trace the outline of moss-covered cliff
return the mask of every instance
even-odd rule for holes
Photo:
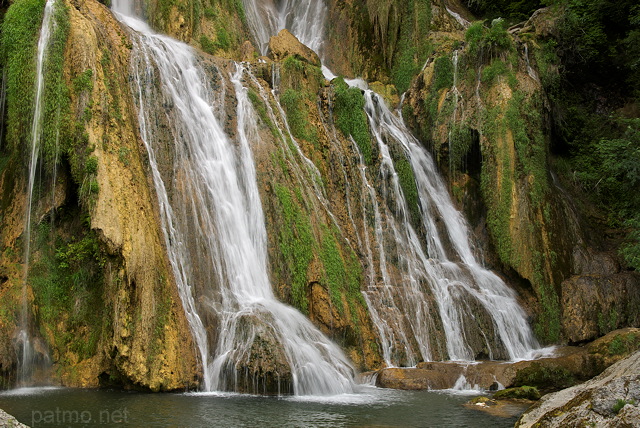
[[[627,66],[621,87],[602,83],[610,62],[598,62],[598,75],[579,81],[578,98],[568,98],[570,84],[560,71],[578,72],[578,57],[604,49],[600,44],[568,43],[578,17],[589,17],[620,51],[624,46],[637,61],[637,10],[623,2],[631,18],[618,35],[582,1],[563,1],[529,15],[538,6],[528,1],[503,20],[477,22],[460,1],[330,1],[327,37],[322,59],[336,74],[365,77],[392,107],[402,107],[403,118],[435,158],[455,200],[468,219],[478,253],[516,289],[540,340],[550,343],[588,341],[622,326],[637,326],[640,320],[637,265],[637,186],[638,120],[636,85],[637,64]],[[46,86],[42,145],[32,215],[30,265],[25,268],[25,221],[36,48],[45,0],[15,0],[2,21],[2,57],[6,102],[0,149],[0,364],[7,386],[13,382],[18,356],[15,349],[24,280],[27,284],[30,327],[42,360],[49,354],[53,364],[52,378],[65,385],[119,384],[161,391],[197,387],[201,371],[166,251],[147,156],[141,141],[129,84],[131,39],[106,6],[95,0],[58,0],[55,29],[45,76]],[[376,239],[373,204],[367,186],[380,190],[388,177],[376,176],[382,157],[369,129],[362,92],[341,80],[326,81],[316,57],[285,32],[272,42],[269,58],[258,59],[241,0],[152,0],[135,4],[154,28],[193,45],[220,76],[230,75],[237,59],[251,62],[244,80],[260,130],[252,146],[267,228],[270,277],[276,295],[308,316],[316,326],[342,346],[361,370],[383,365],[379,339],[362,292],[383,282],[379,256],[367,246]],[[385,138],[409,210],[409,223],[424,236],[415,178],[406,154],[391,138]],[[219,110],[229,112],[235,108],[232,84],[225,77],[211,84],[221,93]],[[445,358],[441,320],[433,315],[433,358]],[[397,256],[388,266],[392,281],[401,281],[404,260]],[[493,20],[496,9],[482,1],[472,10]],[[237,118],[225,114],[224,129],[234,139]],[[393,212],[396,201],[379,198],[374,201]],[[473,344],[475,356],[489,355],[483,343]],[[379,244],[392,254],[395,243],[388,239]],[[592,104],[583,104],[592,92],[600,97]]]
[[[100,383],[132,385],[158,390],[189,388],[197,384],[197,366],[189,331],[162,244],[156,211],[149,188],[127,82],[129,48],[128,36],[105,7],[94,1],[60,2],[56,4],[56,25],[46,75],[47,87],[40,178],[33,210],[32,255],[26,279],[31,310],[31,333],[45,340],[53,363],[52,379],[67,385],[96,386]],[[18,301],[24,272],[22,230],[24,226],[26,186],[23,176],[28,158],[20,148],[30,147],[28,124],[31,117],[30,99],[21,100],[18,93],[31,93],[34,64],[32,60],[44,1],[23,0],[13,3],[3,27],[3,44],[7,82],[7,141],[12,142],[3,147],[7,161],[2,172],[3,203],[12,208],[3,212],[3,236],[2,277],[11,279],[3,290],[9,298],[3,300],[3,370],[12,371],[16,365],[12,343],[20,305]],[[30,27],[20,21],[34,19]]]

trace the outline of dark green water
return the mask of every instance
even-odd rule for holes
[[[227,394],[155,394],[100,390],[52,389],[37,389],[10,391],[0,394],[0,407],[30,427],[85,427],[102,426],[127,427],[374,427],[512,427],[517,418],[499,418],[465,408],[461,405],[470,399],[470,395],[458,395],[451,393],[422,391],[418,392],[389,390],[363,387],[361,393],[327,398],[283,398],[248,396]]]

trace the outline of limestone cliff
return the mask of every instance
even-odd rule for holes
[[[53,364],[53,379],[65,385],[90,387],[100,383],[133,385],[154,390],[168,390],[190,388],[197,384],[198,368],[189,331],[162,242],[153,195],[150,190],[127,79],[130,43],[126,33],[107,8],[95,1],[59,2],[59,17],[68,29],[62,61],[64,85],[68,88],[58,106],[61,122],[59,150],[53,176],[44,166],[43,194],[36,204],[37,242],[32,244],[33,255],[27,279],[34,323],[33,332],[39,331],[48,344]],[[3,287],[3,293],[19,295],[21,286],[20,230],[26,210],[24,203],[14,202],[3,219],[3,245],[3,278],[13,278],[9,287]],[[22,169],[15,165],[3,171],[3,194],[13,194],[15,202],[24,200],[26,184],[20,178]],[[13,349],[7,337],[3,342],[3,369],[14,367]],[[15,314],[18,305],[15,298],[2,300],[6,311]],[[53,201],[48,197],[47,186],[54,186]],[[13,328],[3,324],[3,334]]]
[[[218,98],[224,129],[232,139],[236,137],[234,88],[228,78],[236,66],[232,59],[250,62],[243,82],[253,106],[260,131],[252,146],[267,229],[271,284],[279,298],[305,313],[321,330],[341,345],[361,370],[383,366],[380,341],[362,292],[368,290],[382,301],[384,297],[377,291],[385,280],[402,282],[403,257],[390,258],[387,278],[378,267],[383,256],[370,249],[377,236],[374,207],[389,216],[397,214],[399,201],[368,194],[370,189],[383,189],[391,178],[375,173],[383,161],[366,119],[363,94],[339,79],[328,82],[320,71],[320,59],[338,74],[364,77],[392,108],[401,108],[403,117],[435,158],[455,200],[472,227],[477,254],[517,290],[540,339],[549,343],[586,341],[640,321],[639,277],[586,236],[583,214],[554,172],[550,112],[554,109],[544,82],[557,65],[546,63],[540,47],[555,31],[555,12],[544,8],[524,24],[509,29],[502,20],[481,24],[457,1],[329,1],[328,39],[320,58],[285,30],[271,40],[269,57],[258,58],[241,0],[156,0],[135,3],[138,11],[155,28],[197,48]],[[96,0],[60,0],[59,63],[48,74],[45,145],[33,212],[32,259],[26,280],[32,328],[41,357],[52,356],[55,379],[66,385],[93,386],[112,383],[161,390],[197,387],[201,370],[167,256],[146,153],[140,139],[129,79],[131,39],[107,8]],[[37,42],[38,20],[19,22],[28,32],[11,31],[16,18],[10,11],[3,27],[3,63],[7,76],[6,134],[0,143],[0,367],[9,385],[18,359],[13,347],[22,297],[28,153],[32,82],[19,73],[32,78],[34,65],[29,60]],[[426,239],[413,173],[402,149],[386,135],[399,183],[407,197],[409,223]],[[282,358],[269,337],[246,368],[260,373],[280,365]],[[475,329],[492,324],[485,313],[466,334],[471,338],[474,357],[488,357],[492,333],[482,340]],[[447,359],[441,318],[431,316],[433,359]],[[36,12],[39,20],[44,0],[16,0],[13,7]],[[381,240],[382,252],[394,253],[396,243],[388,237]],[[170,169],[171,153],[160,160],[160,168]],[[425,305],[436,313],[434,296],[427,296]],[[196,272],[203,288],[205,274]]]

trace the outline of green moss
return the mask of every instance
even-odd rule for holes
[[[16,0],[6,12],[2,26],[2,60],[6,74],[7,130],[6,139],[10,151],[14,153],[28,153],[30,130],[33,116],[34,90],[37,44],[39,37],[39,30],[42,22],[45,0]],[[23,160],[28,157],[22,156]]]
[[[460,170],[464,169],[464,160],[471,149],[473,141],[473,137],[471,129],[467,123],[454,123],[450,125],[449,139],[450,149],[449,155],[450,165],[450,169],[455,170]]]
[[[434,66],[434,71],[435,77],[433,85],[433,90],[438,91],[444,88],[452,88],[454,81],[454,66],[452,60],[447,56],[441,56],[435,59]]]
[[[223,27],[219,27],[216,32],[217,40],[217,45],[220,49],[225,50],[229,50],[231,46],[231,43],[229,34],[225,28]]]
[[[634,352],[640,348],[640,335],[633,333],[627,333],[629,334],[620,335],[616,336],[607,346],[607,353],[611,356],[616,356],[628,354]]]
[[[34,89],[37,45],[43,16],[44,1],[36,0],[21,0],[13,3],[7,12],[2,27],[2,61],[5,65],[7,88],[7,135],[8,151],[13,155],[17,155],[25,165],[29,162],[35,90]],[[69,98],[62,74],[64,65],[63,56],[69,29],[68,14],[65,3],[57,2],[53,12],[54,26],[50,37],[44,69],[44,82],[41,151],[45,164],[50,168],[57,157],[60,130],[66,128],[62,123],[69,105]]]
[[[539,111],[543,108],[534,98],[526,99],[521,92],[515,91],[510,101],[506,113],[507,126],[511,131],[513,136],[519,163],[521,167],[521,177],[525,177],[531,182],[530,197],[534,207],[541,206],[544,198],[548,191],[547,160],[546,146],[542,132],[543,124]]]
[[[297,138],[311,142],[317,147],[318,145],[318,139],[317,130],[308,122],[309,113],[309,109],[305,101],[308,98],[300,92],[288,87],[280,96],[280,102],[287,116],[287,121],[289,125],[292,135]]]
[[[81,73],[73,79],[73,84],[76,94],[79,94],[83,92],[91,92],[93,88],[93,70],[88,69]]]
[[[280,134],[278,129],[273,122],[270,117],[266,106],[264,101],[259,95],[253,88],[249,88],[247,93],[248,97],[261,120],[270,130],[272,134],[276,139],[280,138]]]
[[[628,404],[633,405],[631,406],[636,406],[636,404],[635,400],[630,400],[618,399],[614,405],[613,404],[612,411],[616,414],[618,414],[622,409],[624,407]]]
[[[524,399],[537,401],[541,398],[541,394],[536,387],[526,386],[520,386],[522,387],[509,388],[502,390],[496,392],[493,397],[495,399]]]
[[[513,171],[508,150],[499,151],[496,144],[491,144],[483,146],[483,154],[484,160],[481,173],[481,190],[488,207],[487,218],[488,227],[491,234],[492,240],[499,257],[505,265],[513,266],[517,265],[514,254],[510,230],[510,219],[512,202],[512,191],[514,184],[512,178]],[[496,107],[485,110],[483,118],[483,128],[487,141],[495,141],[506,138],[506,127],[504,121],[500,117],[500,107]],[[498,171],[502,171],[499,178]]]
[[[323,225],[319,255],[325,274],[325,279],[332,303],[342,315],[349,308],[354,327],[358,330],[360,322],[357,313],[357,307],[366,307],[364,299],[360,291],[362,276],[362,267],[356,255],[350,247],[344,247],[342,252],[338,243],[339,232],[335,227],[330,229]],[[341,300],[344,295],[345,301]]]
[[[278,237],[279,251],[291,281],[291,303],[304,313],[308,313],[307,280],[307,270],[313,258],[314,240],[308,216],[301,209],[299,200],[294,198],[287,187],[276,183],[274,189],[278,202],[282,219]]]
[[[561,367],[552,367],[533,362],[531,366],[518,370],[514,382],[514,386],[523,386],[527,385],[532,386],[544,391],[549,391],[563,389],[571,386],[575,384],[576,380],[573,374],[566,369]]]
[[[393,55],[387,60],[391,66],[391,80],[401,94],[408,89],[412,79],[420,70],[432,50],[428,37],[431,20],[431,0],[408,0],[400,6],[403,10],[402,19],[397,30],[392,26],[388,32],[398,31],[397,42]],[[388,43],[392,44],[395,34],[388,34]]]
[[[70,213],[60,220],[67,227],[80,233],[74,234],[56,235],[51,229],[48,223],[40,223],[37,229],[34,261],[29,274],[29,281],[33,288],[35,303],[38,309],[38,318],[45,337],[50,337],[48,333],[53,334],[54,341],[51,345],[60,350],[68,349],[79,354],[79,358],[88,358],[95,354],[103,320],[103,295],[103,269],[106,259],[94,232],[87,232],[78,224],[77,215]]]
[[[333,305],[337,308],[340,313],[344,313],[344,309],[341,297],[341,292],[346,281],[346,276],[345,265],[341,255],[334,235],[325,229],[322,240],[320,252],[320,258],[325,271],[327,284],[329,292]]]
[[[368,120],[364,108],[365,101],[362,92],[357,88],[348,86],[341,77],[334,80],[335,97],[334,104],[334,114],[336,126],[347,136],[351,136],[358,146],[363,156],[366,165],[371,165],[373,160],[371,141],[371,137],[369,133]]]
[[[495,81],[497,77],[505,75],[508,71],[507,66],[503,61],[499,59],[495,59],[488,65],[483,68],[481,74],[481,82],[486,85],[492,85]]]
[[[85,173],[88,174],[96,174],[98,169],[98,161],[97,157],[93,156],[92,156],[87,159],[87,161],[85,165]]]
[[[53,17],[55,21],[51,37],[47,59],[44,65],[45,72],[44,81],[45,88],[44,95],[44,106],[42,142],[42,146],[45,162],[49,165],[53,165],[59,155],[61,134],[64,135],[69,129],[68,121],[70,100],[69,92],[63,74],[65,65],[64,54],[69,32],[69,18],[67,6],[64,2],[56,2],[53,11]]]
[[[403,192],[409,211],[409,218],[412,224],[416,225],[420,223],[421,219],[418,192],[416,181],[411,165],[405,157],[400,159],[394,160],[395,169],[398,176],[399,183]]]
[[[218,46],[207,36],[203,34],[202,36],[201,34],[200,41],[201,49],[205,52],[211,55],[213,55],[217,52],[218,48]]]
[[[485,27],[482,22],[475,22],[468,28],[465,34],[465,39],[468,45],[468,51],[472,61],[478,64],[486,63],[497,57],[502,53],[515,50],[512,39],[507,30],[506,24],[504,20],[498,18],[493,20],[489,28]]]

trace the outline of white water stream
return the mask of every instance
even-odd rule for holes
[[[249,24],[259,45],[258,49],[263,56],[267,54],[270,37],[276,35],[281,30],[286,28],[304,44],[312,49],[322,58],[326,19],[328,12],[324,1],[310,0],[242,0],[245,9]]]
[[[23,282],[22,286],[21,307],[19,330],[16,343],[20,351],[20,358],[18,366],[18,385],[25,385],[29,380],[33,367],[35,355],[29,329],[30,320],[27,293],[27,282],[30,264],[31,252],[31,236],[33,196],[36,180],[36,175],[42,142],[44,99],[44,88],[45,72],[44,68],[47,57],[49,44],[55,25],[53,10],[55,5],[55,0],[46,0],[42,24],[37,48],[35,93],[33,118],[31,130],[31,140],[27,197],[27,206],[25,218],[25,226],[24,239],[25,245]]]
[[[512,290],[496,275],[479,265],[468,242],[470,235],[462,215],[454,208],[447,190],[430,155],[409,132],[401,118],[391,113],[378,95],[367,89],[366,81],[355,79],[345,82],[364,91],[370,128],[380,154],[379,171],[367,175],[363,164],[361,168],[361,192],[364,206],[372,207],[374,220],[374,243],[369,238],[366,230],[359,233],[358,240],[371,270],[374,259],[378,261],[375,271],[369,272],[369,284],[363,293],[379,335],[383,357],[388,365],[412,365],[419,361],[433,359],[434,336],[440,327],[444,330],[447,348],[437,353],[453,360],[472,360],[475,354],[470,343],[479,339],[470,335],[480,335],[491,359],[495,350],[502,349],[502,355],[511,359],[525,359],[533,356],[533,350],[539,347]],[[323,1],[315,1],[315,7],[323,12],[311,17],[306,12],[309,8],[293,7],[287,1],[276,8],[273,3],[244,0],[250,24],[256,37],[263,45],[282,28],[287,28],[303,42],[314,50],[323,44],[326,9]],[[409,221],[409,211],[387,143],[390,139],[400,146],[411,165],[418,188],[423,227],[426,236],[420,236]],[[389,274],[390,265],[394,259],[401,276]],[[469,25],[459,15],[446,9],[463,26]],[[336,77],[324,66],[323,73],[329,79]],[[378,187],[373,186],[374,174],[382,181]],[[394,242],[392,255],[386,248],[389,241]],[[453,58],[457,79],[457,50]],[[457,101],[459,94],[454,81],[453,91]],[[284,21],[283,17],[295,17],[295,21]],[[440,318],[440,325],[436,325],[435,318]]]
[[[347,393],[352,390],[353,369],[341,350],[317,330],[305,316],[275,299],[267,273],[266,233],[251,149],[257,134],[255,113],[242,84],[244,69],[239,65],[231,78],[237,101],[237,137],[234,142],[224,131],[215,113],[213,88],[193,50],[186,45],[168,37],[156,34],[143,22],[133,17],[127,1],[115,0],[112,5],[120,20],[133,29],[132,78],[142,138],[147,149],[159,204],[166,244],[180,294],[202,361],[204,373],[204,389],[209,390],[236,389],[238,369],[252,359],[256,343],[267,341],[275,349],[259,349],[277,354],[281,348],[291,371],[294,392],[299,395],[321,395]],[[171,158],[170,172],[165,171],[160,164]],[[169,130],[158,125],[165,121],[169,122]],[[230,76],[216,76],[223,81]]]

